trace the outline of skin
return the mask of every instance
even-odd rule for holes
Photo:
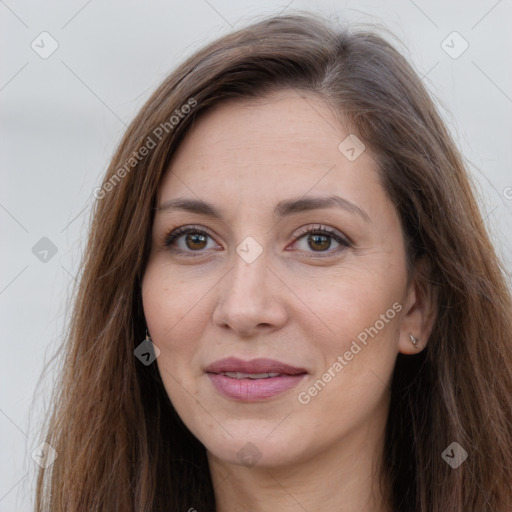
[[[431,305],[407,270],[403,235],[397,211],[380,184],[376,164],[368,149],[351,162],[337,148],[349,134],[322,99],[314,95],[285,90],[263,99],[230,100],[202,116],[183,140],[158,191],[157,206],[179,197],[207,200],[222,212],[222,220],[175,209],[158,209],[154,220],[151,252],[142,285],[144,311],[151,338],[161,352],[157,362],[167,394],[187,427],[206,447],[219,512],[286,510],[391,511],[378,484],[389,400],[389,385],[397,353],[415,353],[423,347],[432,329]],[[231,355],[246,360],[258,357],[272,358],[308,370],[301,384],[278,396],[259,402],[239,402],[217,393],[203,369],[208,364]],[[300,212],[278,219],[273,213],[275,205],[283,199],[340,195],[363,210],[368,218],[338,206]],[[402,307],[366,345],[332,377],[332,366],[349,348],[358,335],[385,315],[394,303]],[[296,236],[302,227],[318,228],[319,223],[354,242],[347,248],[328,237],[316,244],[307,233]],[[189,240],[183,234],[170,248],[165,245],[166,234],[178,227],[192,225],[208,233],[209,237]],[[236,251],[237,246],[250,235],[264,250],[252,263],[246,262]],[[299,393],[308,390],[331,367],[331,379],[306,405],[298,400]],[[237,454],[250,442],[256,447],[254,461],[246,466]],[[409,332],[421,341],[418,350],[410,343]]]

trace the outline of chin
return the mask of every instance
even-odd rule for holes
[[[234,428],[226,427],[232,436],[223,431],[216,436],[212,436],[212,432],[204,432],[198,438],[206,448],[209,456],[228,464],[252,467],[268,468],[288,465],[296,463],[306,454],[305,437],[299,432],[284,428],[278,433],[275,422],[267,422],[257,425],[253,419],[247,422],[240,423]]]

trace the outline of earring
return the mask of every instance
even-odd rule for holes
[[[146,336],[145,341],[151,341],[150,337],[149,336],[147,328],[146,329]]]
[[[417,350],[419,348],[418,341],[418,339],[410,333],[409,336],[410,340]]]

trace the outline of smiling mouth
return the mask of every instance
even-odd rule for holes
[[[294,367],[276,360],[268,359],[255,359],[248,361],[235,358],[225,358],[210,365],[204,369],[215,390],[220,393],[223,397],[238,401],[249,402],[268,400],[284,393],[298,384],[308,373],[305,369]]]

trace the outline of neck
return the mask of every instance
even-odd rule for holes
[[[262,467],[258,466],[248,467],[227,463],[208,453],[208,457],[215,494],[217,512],[267,512],[271,510],[289,511],[306,510],[310,512],[328,510],[335,510],[341,512],[390,512],[391,508],[380,485],[382,456],[384,444],[383,433],[379,437],[379,443],[366,442],[373,437],[371,432],[360,430],[345,437],[335,446],[331,445],[323,452],[292,465]]]

